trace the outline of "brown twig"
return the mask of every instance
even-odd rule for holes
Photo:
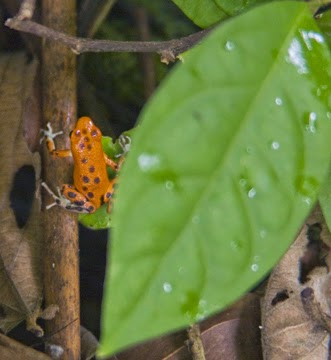
[[[201,339],[200,328],[198,324],[194,324],[187,330],[188,336],[188,345],[189,345],[193,360],[205,360],[205,357],[203,345]]]
[[[36,35],[43,38],[60,42],[68,46],[74,53],[78,54],[88,52],[155,52],[161,54],[165,62],[171,61],[181,53],[186,51],[198,43],[211,29],[206,29],[181,38],[165,41],[150,41],[146,42],[142,41],[123,41],[101,40],[93,40],[71,36],[59,31],[54,30],[48,27],[29,20],[23,20],[16,16],[6,20],[5,25],[13,29]]]
[[[24,0],[21,5],[19,11],[17,15],[17,18],[21,20],[27,19],[31,19],[34,13],[36,0]]]

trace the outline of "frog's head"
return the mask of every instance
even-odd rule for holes
[[[91,118],[85,116],[80,118],[79,118],[74,129],[70,135],[72,140],[77,139],[81,139],[79,138],[84,137],[88,138],[90,136],[91,136],[93,141],[94,138],[95,140],[101,138],[101,133],[100,131],[95,125]]]
[[[77,121],[75,128],[75,130],[78,129],[82,131],[83,129],[91,131],[95,126],[95,125],[91,118],[84,116],[85,117],[80,117]]]

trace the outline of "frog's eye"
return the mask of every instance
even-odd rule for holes
[[[95,127],[93,130],[92,128],[91,135],[93,137],[97,137],[98,135],[98,131]]]
[[[73,132],[72,130],[70,133],[70,138],[73,133],[75,134],[73,135],[77,135],[75,136],[80,137],[81,133],[82,132],[78,129]]]

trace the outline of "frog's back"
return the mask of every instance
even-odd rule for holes
[[[77,124],[71,135],[71,147],[74,163],[74,185],[76,189],[87,197],[96,207],[100,206],[102,197],[107,190],[109,182],[101,139],[102,137],[100,130],[95,125],[91,119],[87,117],[82,117],[77,122]]]

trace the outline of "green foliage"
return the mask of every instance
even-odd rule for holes
[[[166,0],[150,1],[152,0],[122,0],[125,5],[132,8],[139,6],[146,10],[149,20],[151,35],[152,39],[166,40],[188,35],[196,30],[194,25],[172,1]]]
[[[206,28],[214,24],[227,17],[227,14],[216,4],[214,0],[201,0],[197,1],[185,0],[172,0],[186,15],[189,18],[197,25],[203,28]]]
[[[244,10],[248,11],[246,10],[250,7],[260,4],[269,2],[272,0],[213,0],[214,2],[228,14],[231,16],[241,13]]]
[[[253,6],[264,3],[270,2],[273,0],[198,0],[194,1],[188,0],[172,0],[194,23],[203,28],[205,28],[215,24],[228,17],[231,16],[237,15],[242,12]]]
[[[186,54],[183,64],[179,64],[163,84],[143,112],[134,137],[132,149],[122,169],[119,189],[113,215],[114,228],[103,308],[101,345],[99,355],[105,357],[129,345],[192,323],[222,309],[250,288],[267,273],[286,250],[316,200],[318,190],[326,175],[330,156],[330,103],[331,59],[326,44],[305,4],[285,1],[262,6],[226,22],[215,30],[197,47]]]

